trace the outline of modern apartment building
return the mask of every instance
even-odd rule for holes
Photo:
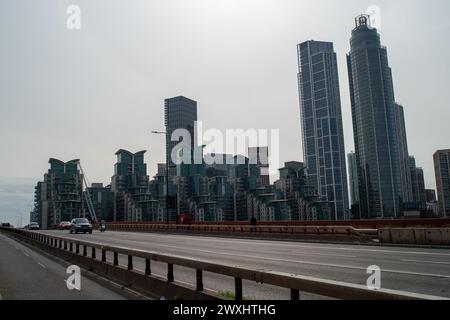
[[[450,149],[445,150],[440,150],[435,153],[433,157],[434,158],[434,162],[436,181],[438,199],[438,203],[439,215],[445,217],[450,217]]]
[[[171,169],[175,165],[172,153],[175,147],[180,143],[182,139],[172,139],[173,133],[178,129],[183,129],[190,133],[190,142],[186,146],[190,146],[190,160],[193,161],[193,151],[196,146],[195,135],[195,123],[197,120],[197,102],[182,96],[175,97],[165,100],[165,115],[166,137],[166,157],[168,157],[169,168],[169,172],[172,176],[176,174],[176,171]]]
[[[336,54],[333,48],[333,42],[307,41],[297,45],[298,59],[298,78],[304,159],[308,184],[314,186],[317,190],[321,200],[329,203],[331,207],[329,219],[338,220],[344,219],[349,208],[348,197],[348,191],[345,156],[340,94]]]
[[[149,177],[147,174],[147,166],[144,161],[145,151],[134,153],[122,149],[116,152],[117,162],[114,167],[114,175],[111,180],[111,190],[113,194],[113,215],[114,221],[152,221],[156,220],[157,210],[157,202],[153,198],[149,188]]]
[[[44,176],[43,181],[39,182],[35,188],[34,220],[40,224],[43,229],[55,226],[62,221],[70,221],[71,219],[83,216],[83,178],[78,166],[80,160],[73,160],[68,162],[64,162],[60,160],[51,158],[49,161],[50,167],[48,171]]]

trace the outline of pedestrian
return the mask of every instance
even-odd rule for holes
[[[257,228],[257,220],[255,216],[251,216],[253,217],[250,219],[251,228],[251,232],[256,232]]]

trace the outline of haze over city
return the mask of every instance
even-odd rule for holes
[[[156,164],[164,161],[164,138],[150,135],[151,130],[164,129],[164,98],[183,95],[198,101],[198,117],[208,129],[244,128],[280,129],[280,161],[303,160],[297,82],[297,44],[310,39],[334,42],[338,60],[346,152],[354,149],[347,71],[345,55],[349,50],[349,40],[355,16],[366,11],[369,5],[381,7],[381,42],[387,46],[390,64],[392,68],[396,100],[404,106],[410,153],[416,157],[417,165],[424,168],[427,188],[435,189],[432,154],[438,149],[448,148],[448,127],[450,94],[448,90],[450,42],[441,36],[450,28],[446,17],[450,4],[444,0],[433,1],[433,7],[425,1],[347,1],[344,6],[338,1],[263,1],[259,0],[149,1],[128,1],[123,3],[106,1],[75,1],[81,8],[82,25],[80,31],[68,31],[66,7],[74,1],[18,1],[8,2],[0,13],[0,36],[3,40],[0,58],[0,146],[3,150],[0,159],[0,218],[29,213],[35,184],[48,168],[48,159],[52,157],[67,161],[79,157],[91,182],[109,183],[112,174],[116,151],[121,148],[136,151],[146,149],[150,175],[156,174]]]

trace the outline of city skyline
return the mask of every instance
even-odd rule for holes
[[[46,168],[46,159],[52,155],[62,159],[81,158],[92,181],[108,181],[108,159],[113,159],[110,152],[122,147],[134,150],[146,149],[150,150],[146,160],[149,165],[150,177],[156,172],[156,164],[164,161],[163,142],[159,137],[150,137],[149,130],[163,128],[162,121],[161,103],[166,96],[185,95],[198,101],[201,105],[199,118],[211,126],[233,126],[245,128],[256,127],[282,127],[281,162],[303,159],[299,139],[300,128],[294,118],[290,120],[287,114],[297,112],[298,107],[295,77],[291,70],[292,60],[278,69],[276,64],[270,66],[270,70],[275,74],[277,79],[289,84],[288,94],[289,100],[278,91],[272,95],[243,95],[237,86],[233,86],[229,79],[218,79],[221,86],[231,86],[243,100],[234,99],[232,94],[222,102],[218,106],[229,106],[229,112],[222,114],[214,101],[218,97],[224,97],[221,93],[205,85],[205,89],[187,84],[183,92],[183,81],[176,81],[173,89],[167,88],[157,92],[151,89],[145,94],[146,88],[152,85],[152,81],[145,81],[145,74],[139,74],[140,83],[134,83],[136,88],[113,93],[114,100],[100,94],[111,94],[110,88],[101,86],[99,96],[94,100],[99,109],[94,111],[88,84],[78,83],[79,89],[74,82],[68,81],[61,91],[65,94],[57,98],[42,97],[38,105],[46,105],[46,100],[55,107],[41,109],[42,114],[35,114],[35,109],[29,109],[23,121],[17,121],[23,114],[24,109],[33,105],[27,99],[32,97],[37,98],[35,89],[30,89],[31,93],[24,98],[15,97],[13,90],[2,96],[2,105],[11,106],[6,110],[2,110],[2,147],[10,151],[13,156],[7,154],[2,157],[2,170],[0,176],[10,178],[17,177],[39,179],[40,175]],[[418,165],[424,167],[427,187],[435,189],[432,155],[435,150],[446,148],[446,144],[436,142],[445,134],[434,135],[435,139],[429,139],[435,126],[427,128],[425,136],[421,130],[419,139],[416,130],[410,130],[416,127],[417,119],[432,119],[437,122],[442,121],[441,117],[436,116],[431,118],[418,109],[430,109],[439,105],[439,101],[449,101],[444,97],[449,94],[443,90],[439,91],[437,82],[445,82],[445,80],[435,80],[437,87],[429,90],[437,101],[433,106],[424,108],[417,101],[426,102],[425,96],[416,100],[409,97],[409,81],[415,85],[422,82],[410,79],[405,86],[405,60],[414,59],[418,53],[413,51],[412,58],[405,58],[401,55],[408,49],[405,43],[398,39],[398,43],[394,42],[394,33],[404,34],[394,27],[398,24],[405,28],[405,22],[394,21],[391,12],[395,12],[392,4],[386,6],[381,5],[383,16],[383,41],[389,48],[390,61],[395,77],[396,94],[399,102],[405,105],[406,122],[411,152],[416,156]],[[304,35],[297,31],[297,37],[329,40],[337,44],[336,50],[339,62],[341,94],[343,98],[344,130],[346,145],[345,152],[353,150],[352,128],[348,124],[351,119],[346,75],[342,66],[348,47],[341,39],[347,37],[353,17],[360,11],[365,11],[365,6],[358,5],[347,12],[342,13],[336,21],[340,21],[338,31],[340,39],[336,39],[336,30],[326,29],[331,33],[327,37],[323,30],[319,30],[316,35],[312,33]],[[247,92],[266,87],[262,84],[272,76],[255,73],[253,78],[247,78],[246,71],[250,70],[243,68],[242,73],[245,79],[241,83],[250,84],[251,79],[261,78],[254,87],[249,86]],[[302,41],[283,39],[283,48],[279,59],[284,59],[286,54],[292,58],[295,53],[293,45]],[[50,124],[45,121],[64,120],[62,125],[55,123],[54,131],[59,132],[57,140],[42,124],[44,118],[46,127]],[[81,35],[66,34],[67,30],[62,30],[60,36],[66,36],[79,45]],[[71,49],[76,49],[63,41],[63,52],[73,60]],[[407,3],[412,13],[418,15],[413,9],[423,8],[421,2]],[[58,77],[63,76],[54,70],[49,70],[51,75],[49,79],[51,84]],[[94,24],[88,20],[81,31],[85,35]],[[55,102],[67,101],[67,108],[56,108]],[[44,43],[41,48],[45,51],[53,47],[51,43]],[[268,57],[261,53],[261,57],[255,56],[257,64]],[[20,77],[13,76],[11,85],[13,89]],[[100,143],[96,141],[102,142],[96,150],[98,154],[92,153],[92,146]],[[79,67],[84,60],[76,58],[73,62]],[[104,62],[101,69],[103,77],[106,73],[104,68],[110,65]],[[28,152],[33,155],[33,161],[25,161]],[[40,87],[42,94],[47,94],[48,86]],[[205,76],[206,68],[199,68],[198,73]],[[279,114],[284,115],[282,122],[273,117]],[[35,136],[42,138],[35,143],[29,144]],[[255,112],[259,106],[263,110],[259,116]],[[269,108],[270,105],[278,106],[283,101],[281,108]],[[71,88],[76,88],[75,93],[67,95]],[[236,59],[240,56],[234,53],[229,58]],[[428,19],[427,11],[422,11],[424,18]],[[116,88],[120,82],[112,83],[112,88]],[[68,140],[73,147],[67,151]],[[261,17],[265,17],[268,13],[262,10]],[[39,59],[46,59],[47,55],[40,56],[37,52]],[[273,89],[278,89],[278,86],[271,82]],[[122,113],[122,108],[128,111],[129,115]],[[248,43],[249,51],[253,48],[252,43]],[[150,121],[139,120],[135,117],[149,119]],[[5,17],[3,23],[12,22]],[[109,130],[113,126],[122,130]],[[240,117],[233,117],[228,114],[238,114]],[[435,90],[442,94],[435,97]],[[107,130],[109,139],[102,132]],[[119,48],[120,53],[127,52],[134,54]],[[100,25],[98,31],[105,32]],[[102,115],[107,115],[105,119],[100,120]],[[71,65],[69,74],[74,72]],[[281,34],[284,29],[276,29]],[[423,91],[424,96],[431,93]],[[37,62],[32,59],[28,64]],[[288,122],[285,127],[280,123]],[[129,28],[121,32],[130,32]],[[127,76],[136,79],[127,72]],[[7,58],[0,63],[7,63]],[[35,82],[28,82],[29,87]],[[141,128],[135,129],[136,123]],[[1,78],[3,84],[7,79]],[[297,148],[290,147],[296,143]],[[36,18],[40,17],[39,9]],[[177,91],[172,94],[166,91]],[[134,93],[140,94],[133,98]],[[109,105],[114,106],[108,111]],[[420,65],[415,67],[420,71]],[[98,75],[92,75],[98,80]],[[97,104],[102,101],[105,105]],[[161,94],[164,90],[168,94]],[[248,110],[243,109],[244,104]],[[54,30],[57,34],[61,31]],[[15,128],[10,126],[15,123]],[[105,129],[99,129],[104,125]],[[111,40],[110,44],[116,43]],[[280,27],[279,21],[276,25]]]

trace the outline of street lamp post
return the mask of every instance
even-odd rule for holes
[[[169,159],[168,150],[166,150],[166,176],[165,174],[166,180],[166,223],[169,224]],[[152,131],[153,134],[162,134],[166,136],[166,144],[167,142],[167,138],[168,134],[167,132],[157,131]]]

